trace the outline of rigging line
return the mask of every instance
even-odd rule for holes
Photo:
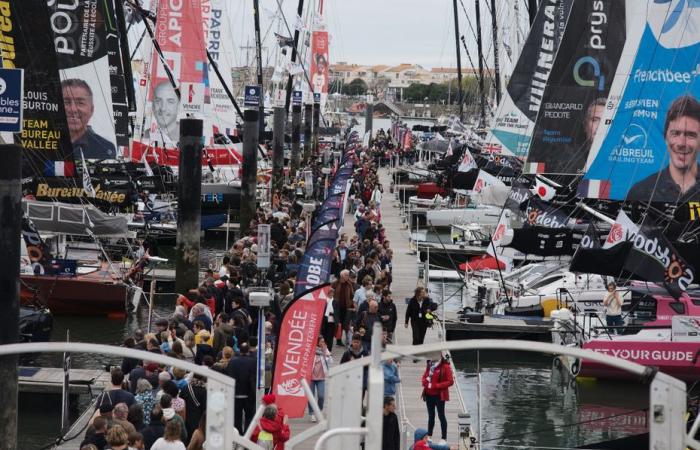
[[[137,52],[138,51],[139,51],[141,44],[145,37],[146,33],[146,29],[144,29],[131,55],[130,56],[130,60],[133,60]]]
[[[465,15],[467,19],[467,22],[474,38],[478,40],[477,34],[473,27],[470,16],[467,11],[465,6],[463,0],[459,0]],[[493,76],[492,71],[485,66],[485,71],[488,76],[488,78],[491,82],[491,86],[495,86],[495,80]],[[467,49],[467,53],[469,57],[471,66],[472,65],[472,70],[476,71],[476,70]],[[463,35],[462,37],[462,41],[466,50],[466,42]],[[477,79],[480,79],[480,76],[477,76]]]

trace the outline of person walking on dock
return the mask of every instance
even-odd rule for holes
[[[396,403],[393,397],[389,396],[385,396],[383,406],[382,446],[382,450],[400,450],[400,431],[398,418],[395,412],[396,408]]]
[[[386,329],[389,342],[393,342],[393,335],[396,327],[397,319],[397,310],[393,300],[391,289],[383,288],[381,301],[379,304],[378,312],[380,316],[383,328]]]
[[[410,300],[406,310],[405,319],[405,326],[407,329],[410,321],[412,332],[412,345],[422,345],[424,341],[425,335],[430,323],[428,317],[430,317],[429,313],[434,309],[433,304],[427,295],[427,290],[423,287],[418,286],[414,291],[414,295]]]
[[[234,425],[238,430],[240,434],[244,434],[251,422],[255,411],[254,401],[255,397],[256,365],[256,359],[249,356],[249,347],[247,342],[240,345],[240,356],[233,358],[226,369],[226,374],[235,379]]]
[[[447,420],[445,414],[445,404],[449,399],[449,387],[454,384],[454,379],[449,360],[441,354],[438,360],[429,360],[422,378],[423,392],[422,396],[426,404],[428,415],[428,434],[432,436],[435,423],[435,415],[436,409],[441,427],[441,445],[446,444],[447,434]]]
[[[100,395],[95,404],[95,409],[97,409],[104,404],[108,404],[113,407],[119,403],[125,403],[127,407],[132,405],[135,401],[134,395],[127,390],[123,389],[124,375],[120,367],[116,367],[111,369],[111,387]]]
[[[315,392],[319,408],[322,410],[324,405],[325,391],[325,380],[333,360],[330,352],[323,337],[319,336],[315,353],[314,362],[312,368],[311,386],[310,386],[312,393]],[[317,420],[309,403],[308,407],[312,422],[316,422]]]

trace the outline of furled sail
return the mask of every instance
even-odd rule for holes
[[[545,86],[550,74],[569,15],[574,0],[544,0],[541,5],[511,77],[495,118],[493,127],[487,137],[488,147],[494,152],[526,157],[536,117],[540,107]]]

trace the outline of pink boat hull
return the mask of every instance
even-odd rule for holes
[[[655,366],[662,372],[687,382],[700,380],[700,342],[642,341],[620,340],[594,340],[584,344],[582,348],[648,366]],[[611,367],[587,360],[584,360],[581,366],[580,376],[610,379],[629,379],[633,378],[631,374]]]

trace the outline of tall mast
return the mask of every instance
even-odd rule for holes
[[[257,83],[260,87],[259,114],[259,140],[262,141],[264,137],[265,126],[264,103],[264,90],[263,79],[262,56],[260,29],[259,0],[253,0],[254,6],[255,37],[257,68]]]
[[[528,0],[528,7],[529,19],[530,25],[532,25],[535,19],[535,17],[537,12],[539,0]]]
[[[293,79],[293,76],[290,74],[288,78],[286,89],[285,111],[289,111],[289,108],[291,99]],[[291,61],[292,65],[296,62],[298,53],[297,50],[300,32],[299,28],[297,27],[294,33],[294,41],[292,50]],[[297,15],[300,18],[303,13],[304,0],[298,0]]]
[[[454,22],[455,40],[456,46],[457,68],[458,92],[459,117],[460,121],[463,120],[463,98],[462,81],[461,58],[459,26],[457,4],[457,0],[453,0]]]
[[[499,57],[498,34],[496,0],[491,0],[492,33],[494,57],[494,74],[496,94],[496,100],[497,104],[500,104],[501,98],[501,85],[500,72]]]
[[[480,126],[485,126],[486,122],[486,100],[484,78],[484,58],[482,44],[481,16],[480,13],[480,0],[475,0],[477,44],[478,54],[479,78],[480,106]]]

